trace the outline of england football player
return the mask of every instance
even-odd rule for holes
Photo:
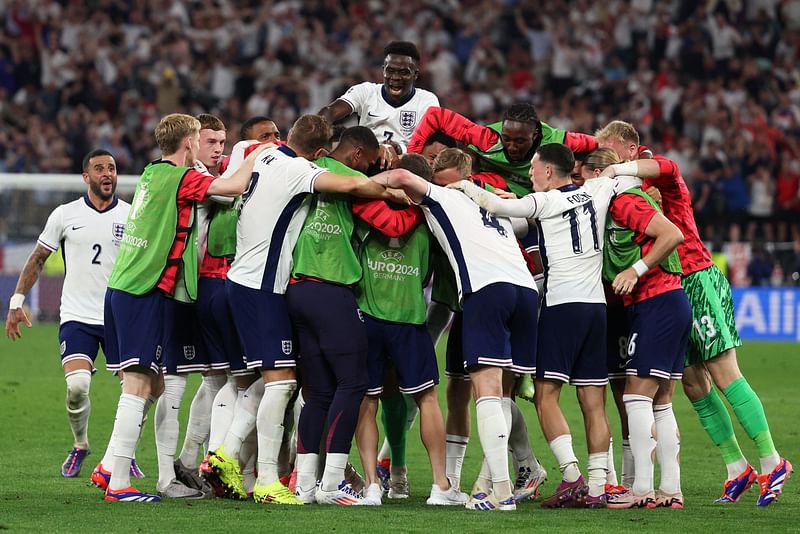
[[[507,461],[508,435],[511,422],[511,412],[503,409],[503,372],[531,373],[534,369],[536,332],[532,326],[536,323],[538,300],[535,284],[515,239],[510,220],[497,218],[480,209],[463,193],[442,187],[456,178],[442,178],[440,183],[430,183],[417,176],[373,176],[378,183],[403,188],[415,202],[420,202],[429,228],[445,252],[456,276],[459,297],[463,307],[463,364],[470,376],[476,398],[478,432],[492,481],[491,492],[473,495],[466,507],[473,510],[516,510]]]
[[[146,400],[152,396],[158,396],[163,389],[162,374],[166,300],[172,298],[195,298],[197,283],[197,249],[187,245],[194,232],[191,217],[194,205],[212,195],[233,197],[242,194],[250,180],[253,163],[264,148],[255,151],[228,180],[202,174],[193,169],[199,150],[200,122],[192,116],[172,114],[161,119],[154,133],[163,157],[147,166],[139,181],[121,242],[119,256],[110,277],[105,299],[105,328],[108,370],[124,372],[123,391],[120,397],[109,447],[111,457],[98,466],[98,474],[107,480],[105,499],[109,501],[159,502],[159,496],[142,492],[130,485],[129,468],[138,441]]]
[[[559,464],[563,479],[556,492],[542,503],[542,507],[604,507],[606,474],[610,432],[605,414],[605,386],[608,381],[605,360],[605,300],[601,280],[603,231],[608,207],[615,184],[610,180],[595,180],[587,187],[577,187],[569,177],[575,163],[572,151],[561,143],[540,146],[531,162],[531,177],[535,192],[519,200],[503,199],[467,181],[455,185],[484,209],[495,215],[537,219],[545,274],[544,302],[540,313],[535,386],[535,402],[542,430]],[[564,383],[575,384],[586,427],[589,454],[588,469],[588,489],[579,470],[568,425],[559,406],[560,391]]]
[[[629,311],[630,329],[626,370],[626,382],[623,398],[628,421],[630,445],[635,467],[634,483],[627,491],[607,496],[610,508],[656,507],[683,508],[680,481],[679,453],[680,449],[678,426],[672,408],[672,398],[676,380],[680,379],[684,365],[683,358],[691,324],[691,311],[688,300],[680,284],[681,265],[675,249],[684,240],[681,231],[663,215],[654,200],[641,190],[639,185],[618,193],[612,201],[606,228],[603,275],[616,293],[622,295],[624,304]],[[660,489],[654,493],[653,474],[654,452],[661,467]]]
[[[759,506],[767,506],[776,500],[792,470],[792,464],[781,457],[775,448],[761,401],[739,369],[735,350],[741,343],[735,324],[729,283],[713,262],[698,233],[693,214],[690,193],[676,163],[659,155],[649,159],[636,159],[641,150],[638,133],[633,126],[622,121],[613,121],[596,133],[599,144],[615,150],[623,160],[636,160],[609,168],[609,173],[627,173],[645,177],[645,186],[654,185],[661,191],[664,213],[684,234],[685,239],[678,249],[683,269],[682,284],[691,302],[693,325],[690,335],[683,384],[684,391],[695,409],[705,430],[720,450],[728,472],[722,495],[718,502],[735,502],[757,479],[760,487]],[[716,389],[721,391],[731,405],[738,420],[756,446],[760,459],[760,475],[745,459],[734,434],[730,416]]]
[[[531,192],[529,172],[532,157],[539,146],[551,143],[563,143],[576,153],[588,152],[596,148],[596,141],[589,135],[561,130],[540,121],[533,105],[528,103],[515,103],[503,114],[503,120],[486,126],[476,124],[460,114],[444,108],[434,107],[428,109],[415,130],[408,146],[408,152],[422,152],[430,137],[438,131],[464,144],[478,157],[480,171],[494,172],[507,180],[510,191],[521,197]]]
[[[61,299],[59,336],[61,359],[67,385],[66,407],[74,441],[73,446],[61,468],[63,477],[78,477],[85,457],[90,453],[88,430],[90,410],[90,384],[99,347],[105,351],[103,325],[103,298],[107,282],[117,255],[130,205],[116,196],[117,170],[114,158],[110,152],[99,149],[89,152],[83,159],[83,180],[87,185],[87,192],[81,198],[58,207],[51,213],[34,249],[24,266],[10,301],[6,324],[6,334],[12,341],[21,337],[19,324],[32,325],[23,308],[24,298],[36,282],[47,258],[60,248],[63,254],[66,272]]]
[[[280,132],[273,120],[264,116],[256,116],[246,120],[240,127],[240,140],[256,140],[263,143],[280,141],[281,137]]]
[[[395,164],[400,154],[405,153],[413,131],[429,107],[440,105],[438,99],[432,92],[415,87],[415,82],[419,76],[420,53],[413,43],[402,41],[393,41],[384,46],[383,84],[368,82],[364,82],[351,87],[341,97],[320,110],[319,114],[325,117],[333,124],[355,113],[358,117],[358,124],[370,128],[381,143],[381,160],[383,169],[391,162]]]
[[[284,296],[290,277],[293,250],[308,208],[301,207],[306,196],[315,192],[346,193],[364,197],[395,199],[384,187],[359,177],[337,175],[326,171],[310,161],[327,151],[331,134],[330,124],[324,118],[314,115],[304,115],[297,120],[290,131],[286,145],[268,150],[257,162],[250,187],[244,195],[237,230],[236,260],[229,271],[226,290],[249,369],[260,369],[262,375],[261,388],[252,390],[252,396],[260,399],[256,413],[249,413],[250,429],[255,422],[258,434],[258,477],[254,490],[256,502],[282,504],[303,504],[278,479],[277,466],[278,454],[283,434],[284,413],[296,387],[293,338]],[[237,458],[244,434],[234,435],[232,431],[237,422],[238,412],[222,445],[210,456],[209,463],[219,469],[222,481],[235,492],[244,496]],[[336,492],[344,479],[345,463],[340,463],[341,454],[328,454],[320,492]],[[330,439],[348,450],[355,428],[356,414],[344,413],[331,430],[337,435]],[[406,171],[387,171],[386,178]],[[300,430],[302,439],[303,422],[301,414]],[[310,387],[308,401],[315,390]],[[362,386],[353,383],[354,391]]]

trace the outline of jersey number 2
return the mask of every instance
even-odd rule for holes
[[[92,246],[92,248],[95,252],[95,254],[93,258],[91,263],[95,265],[99,265],[102,263],[99,259],[100,255],[102,251],[102,248],[100,244],[97,243]]]

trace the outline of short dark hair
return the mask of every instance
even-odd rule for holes
[[[401,157],[398,166],[400,168],[405,169],[421,177],[427,181],[431,181],[434,172],[433,169],[424,156],[414,153],[407,153]]]
[[[456,147],[457,145],[456,141],[451,137],[444,133],[440,131],[436,131],[428,137],[423,146],[428,146],[435,142],[441,143],[447,147],[452,148]]]
[[[256,116],[248,119],[241,125],[240,130],[240,140],[246,140],[248,139],[247,135],[250,129],[257,124],[264,122],[274,122],[272,119],[265,116]]]
[[[215,131],[225,131],[226,129],[224,124],[220,118],[215,115],[206,113],[201,113],[195,117],[199,120],[201,125],[200,129],[209,129]]]
[[[417,62],[420,62],[420,54],[415,44],[407,41],[390,41],[383,49],[384,56],[392,54],[395,55],[409,56]]]
[[[340,144],[348,144],[353,147],[361,147],[368,150],[374,150],[378,148],[379,144],[375,135],[369,128],[362,126],[354,126],[345,129],[341,134],[339,141]]]
[[[325,118],[319,115],[309,114],[305,114],[296,120],[290,131],[292,142],[302,153],[311,154],[320,148],[329,148],[332,134],[332,128],[330,122]]]
[[[528,102],[514,103],[506,110],[503,116],[503,121],[512,121],[537,125],[539,124],[538,115],[534,106],[534,105]]]
[[[536,151],[541,161],[550,164],[555,168],[556,172],[560,178],[568,178],[571,174],[575,164],[575,159],[572,150],[565,145],[558,143],[553,143],[540,146]]]
[[[90,160],[95,157],[102,156],[109,156],[114,158],[113,154],[107,150],[103,149],[94,149],[85,155],[82,161],[82,166],[83,172],[87,171],[90,164]]]

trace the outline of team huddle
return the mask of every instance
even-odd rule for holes
[[[163,157],[145,167],[130,205],[116,197],[115,157],[105,150],[92,150],[82,162],[87,195],[52,212],[11,298],[5,332],[13,341],[28,318],[22,306],[47,257],[61,247],[67,266],[61,305],[60,350],[67,386],[67,410],[75,444],[61,468],[63,477],[77,477],[88,453],[89,390],[97,352],[102,347],[109,370],[120,376],[121,391],[111,438],[90,479],[109,501],[143,502],[216,496],[274,504],[381,505],[383,498],[407,499],[406,436],[416,419],[432,472],[428,505],[458,505],[474,511],[514,510],[518,502],[537,497],[548,473],[532,450],[527,425],[516,403],[521,398],[534,402],[542,431],[563,476],[543,508],[682,508],[679,429],[671,404],[678,379],[728,470],[719,503],[734,503],[757,481],[759,507],[776,501],[793,468],[775,449],[761,401],[738,369],[731,289],[698,235],[688,189],[675,163],[644,148],[633,125],[615,119],[592,135],[561,130],[541,121],[530,103],[512,104],[500,121],[483,127],[440,105],[435,94],[416,87],[420,54],[411,42],[391,42],[384,49],[383,83],[359,83],[315,115],[298,117],[283,143],[275,123],[263,116],[246,121],[230,156],[223,155],[228,132],[214,114],[163,116],[154,133]],[[153,403],[158,467],[157,495],[138,490],[130,479],[144,477],[134,459],[142,428]],[[586,429],[588,461],[580,467],[559,399],[564,384],[575,385]],[[474,403],[483,463],[468,494],[460,476],[471,432],[470,407]],[[617,474],[605,398],[610,384],[623,434],[621,478]],[[759,452],[758,470],[746,460],[737,442],[720,390]],[[179,420],[188,374],[200,372],[203,380],[192,400],[183,446],[178,454]],[[438,403],[439,374],[434,347],[448,326],[446,415]],[[349,462],[354,437],[363,475]],[[355,114],[359,126],[331,126]],[[386,439],[379,449],[378,403]],[[654,462],[660,464],[660,483],[654,483]]]

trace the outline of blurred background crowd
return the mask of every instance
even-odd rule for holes
[[[80,158],[94,146],[114,152],[121,173],[138,174],[148,161],[157,157],[152,131],[161,115],[177,111],[216,113],[227,123],[229,143],[237,141],[240,122],[254,115],[271,116],[284,134],[299,114],[317,111],[357,82],[381,80],[382,47],[393,39],[414,41],[422,53],[422,75],[417,85],[436,92],[442,104],[480,122],[494,122],[512,101],[533,101],[543,122],[569,130],[591,132],[614,117],[631,121],[643,136],[643,143],[677,161],[694,195],[697,222],[705,239],[719,248],[722,242],[793,242],[787,247],[758,246],[752,257],[779,265],[787,280],[800,269],[800,0],[540,0],[405,0],[401,2],[312,0],[271,2],[224,0],[0,0],[0,172],[80,172]]]

